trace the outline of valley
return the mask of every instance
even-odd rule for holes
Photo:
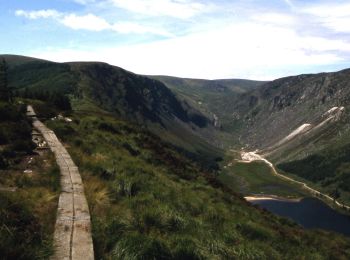
[[[219,0],[0,0],[1,41],[0,66],[0,260],[290,260],[349,260],[350,254],[350,0],[275,0]]]
[[[13,91],[13,101],[3,101],[1,113],[10,118],[1,122],[0,135],[3,141],[1,153],[1,184],[8,188],[16,188],[17,194],[0,189],[0,198],[18,201],[19,218],[26,214],[51,227],[45,234],[47,243],[37,239],[29,245],[39,247],[44,259],[55,254],[55,215],[59,219],[61,198],[59,194],[67,193],[65,186],[60,186],[58,169],[66,168],[54,163],[53,154],[48,152],[51,167],[55,167],[55,190],[46,192],[52,194],[50,218],[43,221],[36,212],[26,211],[29,206],[17,197],[28,188],[54,184],[44,180],[52,175],[35,176],[45,184],[36,184],[30,175],[20,176],[27,181],[21,185],[12,185],[5,174],[16,170],[17,162],[37,153],[27,133],[14,133],[29,144],[12,148],[16,139],[12,134],[15,119],[6,115],[18,106],[17,117],[22,118],[25,130],[31,132],[31,123],[24,119],[26,105],[32,106],[39,120],[55,133],[71,164],[78,166],[82,183],[77,190],[80,194],[72,196],[78,199],[85,194],[87,204],[82,211],[90,213],[93,250],[95,259],[222,259],[226,258],[249,259],[343,259],[350,257],[349,238],[337,233],[318,229],[307,230],[292,220],[275,215],[243,199],[282,198],[289,202],[300,202],[311,195],[321,196],[330,203],[338,203],[345,210],[348,203],[348,153],[350,145],[349,105],[346,94],[349,70],[336,73],[290,77],[270,82],[242,80],[200,80],[158,76],[142,76],[105,63],[91,62],[57,63],[18,56],[3,55],[9,66],[9,85]],[[15,253],[4,250],[14,241],[7,237],[0,241],[0,248],[4,252],[25,258],[27,252],[37,256],[24,245]],[[2,226],[15,228],[16,224],[8,221],[12,209],[8,203],[0,221]],[[42,200],[39,195],[31,199],[34,204]],[[23,225],[23,232],[29,232],[30,227]],[[16,152],[12,156],[6,147]],[[328,171],[319,171],[324,165]],[[72,225],[79,220],[72,218]]]
[[[272,174],[285,181],[290,183],[297,184],[299,189],[305,190],[307,192],[301,193],[304,196],[308,196],[306,195],[317,197],[322,200],[323,200],[332,206],[346,211],[350,210],[349,206],[336,200],[336,198],[332,197],[313,188],[307,185],[307,183],[299,181],[285,175],[278,173],[274,165],[269,161],[260,155],[255,152],[241,152],[241,160],[235,160],[239,163],[250,163],[258,161],[265,163],[271,170]],[[277,196],[276,192],[273,194],[259,194],[256,198],[257,200],[261,196]],[[263,184],[271,184],[272,180],[268,180]],[[260,168],[259,175],[264,174]],[[297,191],[294,191],[293,195],[297,195]],[[249,199],[253,199],[255,197],[248,196]],[[258,192],[262,193],[260,189],[257,189]],[[285,187],[284,190],[288,190]]]
[[[231,149],[249,151],[257,150],[260,155],[275,165],[276,170],[284,176],[306,184],[314,189],[323,193],[328,201],[337,199],[341,205],[350,203],[348,176],[350,176],[347,172],[349,159],[348,149],[350,142],[350,124],[348,111],[350,102],[348,97],[350,70],[344,70],[339,72],[303,75],[283,78],[270,82],[263,82],[251,88],[241,88],[240,92],[230,96],[229,101],[222,97],[220,106],[226,108],[214,111],[218,119],[230,119],[222,121],[221,130],[236,142],[221,139],[227,150]],[[203,104],[212,102],[210,98],[204,98]],[[189,83],[187,92],[195,90]],[[183,95],[185,87],[178,82]],[[235,128],[228,127],[231,123]],[[176,81],[170,83],[175,86]],[[210,109],[208,105],[205,110]],[[172,89],[176,90],[173,85]]]

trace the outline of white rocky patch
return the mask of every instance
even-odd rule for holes
[[[312,128],[312,125],[307,123],[305,124],[304,124],[299,127],[293,131],[286,137],[279,142],[283,143],[292,139],[299,135],[304,133],[308,131]]]
[[[324,116],[328,116],[332,115],[337,114],[340,112],[343,112],[345,109],[345,107],[341,106],[343,107],[334,107],[329,110],[322,115]]]

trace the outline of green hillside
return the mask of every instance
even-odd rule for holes
[[[185,155],[162,141],[153,134],[127,122],[110,115],[77,112],[72,115],[73,123],[58,120],[46,122],[69,147],[69,151],[80,168],[92,216],[94,244],[97,258],[111,259],[221,259],[225,258],[252,259],[323,259],[348,257],[350,253],[349,240],[337,235],[318,231],[306,231],[291,222],[255,208],[234,193],[219,184],[212,173],[205,170],[198,161],[188,159]]]
[[[278,164],[278,168],[284,171],[311,181],[320,187],[320,189],[324,190],[333,197],[347,204],[350,202],[350,143],[346,143],[341,145],[328,148],[299,160],[295,160],[288,162]]]
[[[43,152],[40,154],[33,152],[34,145],[31,140],[31,126],[25,115],[26,106],[18,103],[12,104],[4,102],[0,102],[0,202],[1,206],[0,211],[0,253],[2,259],[47,259],[52,253],[52,244],[53,232],[56,215],[59,187],[59,171],[55,163],[53,156],[47,152]]]
[[[57,63],[18,56],[5,55],[0,57],[5,59],[9,65],[9,85],[19,95],[26,98],[36,98],[45,101],[49,99],[54,102],[65,97],[69,97],[74,110],[81,111],[106,111],[120,117],[141,125],[159,135],[168,142],[175,144],[181,149],[186,149],[194,156],[201,157],[208,161],[208,165],[215,164],[215,158],[221,155],[221,151],[208,143],[215,141],[215,131],[209,119],[198,110],[191,106],[183,100],[178,98],[162,83],[156,80],[134,74],[120,68],[97,62],[75,63]]]
[[[239,101],[236,99],[242,94],[250,91],[262,85],[267,82],[262,81],[258,81],[238,79],[208,80],[180,78],[165,76],[150,76],[162,82],[179,96],[185,99],[194,107],[201,111],[214,122],[216,128],[221,130],[221,135],[216,136],[226,146],[229,144],[233,144],[238,143],[234,140],[239,139],[234,130],[238,127],[232,123],[236,115],[234,108],[234,104]]]
[[[350,69],[337,72],[303,75],[288,77],[275,80],[239,93],[232,94],[227,87],[216,88],[213,84],[211,88],[203,86],[201,90],[197,87],[191,87],[192,81],[170,78],[162,79],[174,88],[179,87],[178,93],[192,99],[200,100],[204,104],[214,104],[217,109],[223,111],[231,110],[225,124],[221,125],[222,129],[227,135],[216,135],[223,140],[230,138],[227,144],[232,146],[237,150],[253,151],[258,149],[260,153],[272,162],[278,165],[279,169],[309,183],[316,188],[334,197],[339,197],[341,201],[349,203],[350,199],[349,190],[349,167],[348,148],[350,144],[350,113],[350,106],[349,91]],[[309,127],[306,131],[297,132],[305,125]],[[248,184],[254,185],[254,179],[249,179]],[[264,184],[268,185],[271,180],[266,180]],[[219,100],[217,104],[213,103],[215,99]]]
[[[3,136],[6,141],[2,149],[10,149],[16,157],[8,158],[3,154],[4,168],[0,171],[2,184],[7,187],[17,187],[16,193],[0,192],[0,198],[5,206],[0,210],[1,232],[0,247],[9,259],[47,259],[52,253],[52,234],[58,191],[58,171],[49,153],[35,155],[35,164],[30,167],[32,174],[22,175],[23,171],[29,167],[28,158],[32,152],[30,137],[30,125],[23,115],[24,104],[32,104],[40,119],[56,133],[68,150],[81,173],[92,219],[92,232],[96,259],[350,259],[350,240],[341,235],[319,230],[306,230],[288,219],[278,217],[247,202],[238,193],[241,185],[240,178],[231,178],[228,170],[224,186],[219,180],[219,164],[223,156],[223,151],[210,145],[211,138],[228,138],[212,125],[211,120],[203,110],[191,104],[191,98],[175,94],[159,81],[131,73],[119,68],[102,63],[66,63],[62,64],[24,58],[6,56],[10,68],[9,73],[10,85],[18,96],[13,104],[3,102],[4,114],[14,108],[19,119],[26,127],[13,124],[14,118],[1,122]],[[236,164],[234,170],[250,184],[243,193],[254,192],[270,180],[281,189],[281,195],[285,195],[289,192],[283,189],[297,190],[269,174],[269,170],[258,164],[244,165]],[[11,136],[12,132],[24,135],[20,138],[29,146],[14,146],[19,136]],[[266,176],[258,176],[262,169]],[[20,132],[10,131],[13,126]],[[232,189],[227,188],[228,183]]]

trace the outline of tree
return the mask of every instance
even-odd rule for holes
[[[3,101],[8,102],[12,102],[12,95],[11,90],[8,86],[8,66],[4,58],[0,64],[0,100]]]

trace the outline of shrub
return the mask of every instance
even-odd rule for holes
[[[170,251],[165,244],[158,240],[151,237],[135,233],[136,234],[129,234],[122,237],[116,244],[113,250],[112,256],[116,259],[130,260],[133,259],[160,259],[158,260],[167,259],[172,259]]]
[[[2,259],[37,259],[38,247],[42,241],[41,238],[41,228],[37,220],[20,202],[15,200],[0,193],[0,203],[1,207],[0,212],[0,250]],[[32,246],[31,247],[27,246],[29,242]]]
[[[8,163],[6,159],[3,155],[4,154],[0,153],[0,169],[6,169],[8,167]]]
[[[173,243],[175,244],[174,253],[174,259],[178,259],[195,260],[203,259],[203,257],[198,250],[198,248],[193,240],[189,238],[185,237],[176,237],[176,239]]]
[[[260,240],[269,239],[273,236],[272,235],[271,231],[264,227],[252,222],[246,222],[248,223],[239,224],[238,227],[243,236],[248,237],[255,240]]]
[[[30,140],[17,140],[7,149],[9,149],[13,151],[19,152],[23,152],[27,154],[33,153],[32,152],[32,150],[36,147],[34,143]]]

